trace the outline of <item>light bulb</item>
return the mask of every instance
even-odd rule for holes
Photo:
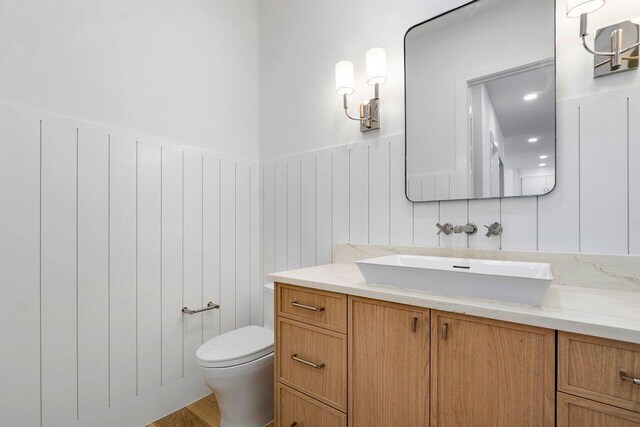
[[[386,51],[382,48],[373,48],[366,52],[367,78],[368,85],[383,84],[387,81],[386,58]]]
[[[335,69],[336,88],[336,92],[340,95],[349,95],[354,93],[354,67],[352,61],[341,61],[336,64]]]
[[[601,8],[605,4],[605,0],[567,0],[567,16],[570,18],[574,18],[578,17],[583,14],[588,14],[596,11]]]

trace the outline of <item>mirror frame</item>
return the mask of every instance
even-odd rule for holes
[[[403,58],[404,74],[403,78],[404,88],[404,114],[405,118],[404,129],[404,178],[405,196],[408,201],[412,203],[428,203],[453,201],[486,200],[518,198],[529,198],[546,196],[552,192],[557,187],[558,179],[557,167],[558,139],[557,76],[557,45],[558,41],[557,26],[557,0],[554,1],[553,13],[554,47],[553,45],[554,59],[554,82],[553,87],[555,98],[554,119],[554,172],[555,176],[554,185],[549,191],[543,194],[535,195],[505,196],[474,198],[440,199],[415,201],[410,199],[408,192],[407,159],[408,146],[407,131],[407,75],[406,42],[408,34],[415,28],[471,5],[485,0],[472,0],[461,5],[412,26],[405,33],[403,40]]]

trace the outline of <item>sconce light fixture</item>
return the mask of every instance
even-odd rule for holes
[[[600,77],[615,73],[637,69],[639,61],[640,31],[640,25],[633,21],[626,21],[596,30],[595,45],[593,49],[588,46],[586,39],[588,35],[588,14],[596,11],[605,5],[605,0],[567,0],[567,16],[571,18],[580,17],[580,38],[585,49],[594,56],[594,77]]]
[[[343,97],[343,107],[346,115],[350,120],[360,121],[360,130],[363,132],[379,129],[380,125],[379,110],[379,85],[383,84],[387,81],[386,70],[386,54],[384,49],[380,48],[373,48],[366,52],[367,80],[368,84],[374,86],[374,97],[367,101],[362,102],[359,107],[359,117],[352,117],[348,111],[348,95],[352,95],[355,91],[354,86],[354,67],[352,62],[348,61],[342,61],[337,63],[335,67],[336,88],[336,92]]]

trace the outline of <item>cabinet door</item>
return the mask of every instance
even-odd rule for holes
[[[462,315],[432,311],[432,362],[431,379],[432,383],[431,416],[432,426],[554,426],[555,358],[555,331]]]
[[[429,390],[429,310],[379,301],[358,298],[349,296],[348,322],[349,328],[348,338],[349,342],[349,425],[353,427],[368,426],[428,426]]]

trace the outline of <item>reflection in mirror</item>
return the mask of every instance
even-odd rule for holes
[[[553,0],[479,0],[408,30],[405,40],[407,195],[411,201],[427,201],[540,195],[548,193],[555,185],[555,27],[555,6]]]

